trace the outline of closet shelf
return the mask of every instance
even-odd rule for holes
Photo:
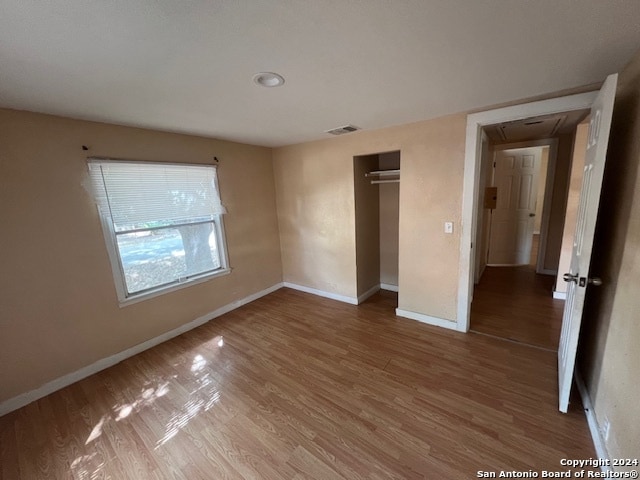
[[[387,176],[400,175],[400,169],[394,169],[392,170],[384,170],[372,171],[365,174],[366,177],[377,176]]]

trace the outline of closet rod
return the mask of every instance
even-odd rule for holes
[[[392,179],[390,180],[373,180],[372,179],[371,184],[376,184],[393,183],[399,183],[400,181],[400,179]]]

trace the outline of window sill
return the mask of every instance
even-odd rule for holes
[[[224,268],[202,276],[193,278],[186,282],[158,288],[153,290],[147,291],[141,294],[134,294],[125,298],[119,298],[119,307],[121,308],[172,292],[206,282],[214,278],[230,274],[232,270],[231,268]]]

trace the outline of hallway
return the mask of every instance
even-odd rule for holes
[[[552,299],[553,276],[535,274],[535,265],[516,267],[487,267],[479,284],[475,287],[471,311],[471,330],[477,332],[557,351],[561,327],[564,301]]]

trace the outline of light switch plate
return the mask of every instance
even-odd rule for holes
[[[448,234],[452,234],[453,232],[453,222],[445,222],[444,225],[444,232]]]

